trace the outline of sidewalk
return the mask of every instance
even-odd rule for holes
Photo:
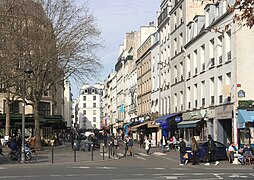
[[[45,164],[43,165],[52,164],[57,164],[80,163],[85,163],[105,161],[114,160],[116,159],[108,156],[108,151],[109,151],[108,147],[105,147],[104,160],[102,150],[100,153],[100,149],[95,149],[92,154],[92,151],[82,151],[84,150],[74,151],[72,149],[70,143],[66,143],[65,146],[57,146],[53,148],[51,147],[45,147],[40,151],[36,151],[37,155],[37,159],[33,157],[31,161],[26,161],[25,164]],[[179,151],[170,151],[162,154],[162,149],[159,147],[153,147],[150,152],[150,156],[155,156],[158,158],[168,160],[168,162],[177,166],[179,165]],[[220,162],[220,164],[216,167],[213,163],[209,166],[205,166],[203,162],[196,166],[192,166],[190,162],[187,166],[191,166],[197,168],[211,168],[216,169],[220,168],[237,169],[252,169],[254,165],[246,165],[246,166],[231,164],[225,160]],[[2,158],[0,155],[0,165],[14,165],[8,161],[9,148],[5,147],[3,149],[4,156]],[[145,150],[135,141],[134,143],[133,150],[135,156],[142,156],[142,154],[145,154]],[[123,144],[120,144],[120,148],[118,150],[119,156],[123,156],[124,152],[124,148]],[[19,162],[15,164],[21,164]]]

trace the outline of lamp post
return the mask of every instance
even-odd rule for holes
[[[30,76],[33,72],[30,66],[28,66],[25,62],[24,64],[24,69],[22,87],[22,139],[21,156],[21,163],[24,163],[25,161],[25,108],[26,100],[25,102],[26,96],[26,89],[25,84],[26,80],[25,79],[30,77]]]

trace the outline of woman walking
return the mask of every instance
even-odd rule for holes
[[[193,137],[192,138],[192,149],[193,161],[192,165],[198,165],[199,163],[198,157],[197,157],[199,149],[196,139]]]

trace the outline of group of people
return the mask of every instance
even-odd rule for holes
[[[228,147],[227,150],[227,156],[230,163],[238,163],[238,161],[243,165],[245,165],[247,162],[247,160],[250,165],[251,163],[251,161],[254,157],[254,150],[249,144],[245,144],[243,148],[238,149],[235,144],[234,142],[231,142]],[[237,162],[233,161],[236,159],[237,159]]]
[[[167,151],[168,150],[177,150],[177,148],[178,142],[175,136],[172,136],[174,137],[168,139],[164,136],[162,136],[161,143],[161,145],[163,153]]]
[[[208,148],[207,146],[208,151],[207,154],[208,152],[206,159],[207,157],[207,162],[204,164],[207,166],[211,165],[211,164],[213,161],[216,166],[219,165],[219,161],[217,161],[215,157],[215,153],[216,147],[214,141],[209,133],[208,138]],[[180,164],[178,165],[182,166],[185,164],[187,164],[189,160],[188,156],[187,147],[186,149],[186,144],[182,138],[179,138],[179,144],[180,160]],[[192,165],[197,165],[199,164],[199,160],[198,156],[199,148],[198,144],[195,138],[196,137],[192,137],[191,147],[192,161]]]

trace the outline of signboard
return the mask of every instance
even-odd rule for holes
[[[245,91],[241,90],[239,90],[238,93],[238,97],[245,97]]]

